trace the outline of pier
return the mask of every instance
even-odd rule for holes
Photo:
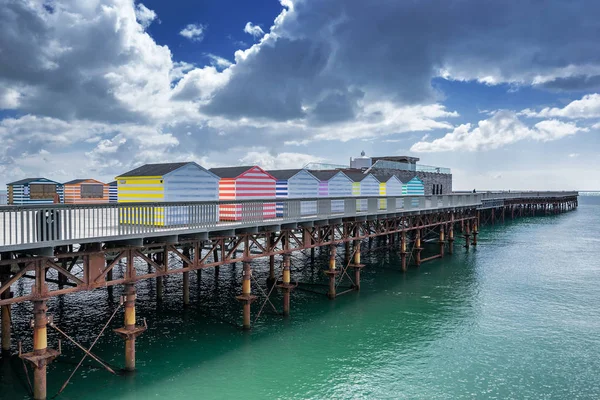
[[[309,250],[314,259],[314,249],[319,248],[329,252],[329,263],[323,266],[323,284],[329,299],[359,291],[361,286],[362,254],[365,242],[377,238],[400,255],[398,273],[422,266],[426,262],[476,247],[480,226],[520,217],[556,214],[577,208],[577,192],[486,192],[420,196],[392,196],[277,199],[281,212],[272,218],[266,218],[264,209],[274,203],[274,199],[221,201],[100,204],[68,204],[0,207],[0,305],[2,309],[2,350],[6,355],[18,348],[20,357],[33,369],[34,399],[46,399],[46,366],[60,355],[60,343],[47,343],[47,329],[59,330],[48,313],[46,302],[51,297],[123,285],[123,326],[113,332],[125,340],[123,370],[134,371],[136,366],[135,341],[147,330],[144,320],[136,315],[136,282],[151,279],[156,281],[157,296],[162,296],[162,276],[183,274],[181,297],[184,307],[189,303],[189,273],[236,263],[243,269],[243,281],[238,293],[232,300],[241,303],[240,327],[249,331],[252,326],[252,314],[257,297],[253,291],[253,260],[268,257],[269,278],[260,284],[268,294],[277,289],[283,294],[282,318],[293,315],[293,292],[303,286],[291,275],[291,256],[296,252]],[[10,305],[23,302],[33,302],[32,329],[34,348],[27,352],[11,339]],[[239,207],[240,217],[229,222],[218,218],[221,207]],[[11,292],[11,286],[21,282],[30,288],[17,297]],[[176,224],[166,225],[157,215],[178,215]],[[344,263],[338,263],[338,245],[344,248]],[[85,354],[103,364],[90,349],[82,348]],[[436,252],[425,251],[425,242],[435,244]],[[121,263],[126,267],[118,275],[114,267]],[[275,256],[282,256],[281,264],[275,262]],[[342,280],[348,286],[339,291]]]

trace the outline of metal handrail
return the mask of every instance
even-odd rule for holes
[[[410,196],[376,196],[281,198],[217,201],[84,204],[62,204],[7,206],[0,207],[0,251],[14,251],[25,248],[50,247],[66,244],[148,237],[163,235],[179,235],[222,230],[339,218],[393,214],[408,214],[448,209],[477,208],[483,204],[484,194],[465,193],[448,195]],[[547,196],[559,192],[547,192]],[[562,192],[570,195],[577,192]]]

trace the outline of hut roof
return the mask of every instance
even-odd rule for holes
[[[113,181],[107,184],[110,186],[117,186],[117,181],[115,181],[117,180]]]
[[[147,164],[144,165],[120,175],[117,177],[149,176],[161,176],[165,175],[182,167],[188,164],[196,164],[192,162],[180,162],[178,163],[169,163]]]
[[[373,173],[374,176],[381,182],[387,182],[391,179],[395,177],[398,181],[402,182],[400,178],[397,175],[388,173]]]
[[[343,170],[344,174],[345,174],[354,182],[360,182],[366,178],[368,176],[372,174],[364,174],[364,173],[357,170],[356,171],[350,170]]]
[[[241,175],[245,172],[254,167],[255,166],[238,166],[234,167],[229,167],[211,168],[209,171],[221,178],[236,178]]]
[[[33,182],[43,182],[56,184],[60,184],[59,182],[53,181],[46,178],[25,178],[20,180],[9,183],[6,185],[22,185],[27,184]]]
[[[77,184],[88,181],[92,181],[99,184],[104,184],[104,183],[91,178],[87,178],[89,179],[75,179],[64,183],[64,185],[72,185]]]
[[[284,169],[280,170],[272,170],[266,171],[274,177],[279,180],[286,180],[291,178],[303,170],[304,169]]]
[[[323,181],[328,180],[335,176],[336,175],[342,171],[339,170],[310,170],[309,172],[320,180]]]

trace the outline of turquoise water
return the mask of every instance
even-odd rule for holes
[[[457,253],[401,274],[397,255],[380,249],[365,253],[362,260],[368,265],[364,270],[360,293],[351,293],[332,301],[318,294],[296,290],[292,296],[292,316],[285,321],[266,305],[252,332],[243,332],[233,325],[241,323],[241,310],[234,298],[241,286],[241,265],[221,267],[218,280],[212,271],[203,271],[200,280],[192,273],[192,307],[184,310],[181,306],[180,277],[167,277],[164,302],[156,304],[153,281],[138,283],[138,317],[146,317],[150,329],[139,338],[137,349],[138,372],[129,376],[114,376],[87,360],[59,399],[138,399],[157,398],[180,399],[268,398],[469,399],[600,399],[600,264],[596,255],[600,240],[600,199],[581,199],[579,210],[556,216],[529,218],[482,228],[478,247],[467,252],[457,244]],[[112,301],[105,290],[68,296],[48,302],[56,324],[88,346],[116,306],[119,292],[116,288]],[[18,357],[0,362],[0,399],[27,399],[26,378]],[[63,342],[63,355],[49,367],[48,396],[53,397],[82,355],[76,348]],[[327,265],[327,254],[318,254],[314,266],[303,257],[293,257],[293,280],[325,283],[320,270]],[[117,367],[123,366],[123,342],[108,330],[94,349],[103,358]],[[30,304],[14,306],[15,334],[30,348]],[[266,266],[260,263],[254,273],[260,283],[266,279]],[[253,320],[262,303],[260,298],[253,306]],[[274,296],[273,303],[281,310],[281,297]],[[111,327],[121,326],[121,311]],[[58,337],[52,332],[49,342],[54,346]],[[325,287],[311,286],[314,290],[325,292]]]

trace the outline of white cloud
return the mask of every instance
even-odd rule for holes
[[[184,37],[193,41],[197,41],[198,42],[203,40],[206,29],[206,26],[202,24],[189,24],[178,33]]]
[[[574,119],[600,118],[600,94],[596,93],[586,95],[581,99],[573,101],[564,107],[562,108],[551,108],[547,107],[539,111],[528,109],[522,110],[519,114],[529,117],[542,118],[547,118],[556,117]]]
[[[580,154],[578,153],[571,153],[567,156],[571,158],[575,158],[579,157]]]
[[[221,69],[225,69],[231,66],[232,62],[222,57],[218,56],[214,54],[209,53],[205,55],[209,58],[211,65],[212,65],[217,68]]]
[[[539,141],[551,141],[560,139],[589,129],[577,127],[574,123],[567,123],[556,120],[547,120],[539,122],[530,128],[520,121],[515,113],[510,111],[497,111],[490,119],[479,121],[475,128],[470,124],[464,124],[457,127],[451,132],[442,137],[429,142],[425,141],[420,141],[414,144],[410,150],[414,152],[478,151],[495,149],[528,139]]]
[[[263,37],[265,33],[260,26],[256,25],[255,25],[251,22],[247,22],[244,28],[244,32],[249,34],[253,36],[255,38],[259,38]]]
[[[135,12],[136,17],[140,24],[146,29],[157,17],[156,13],[152,10],[148,9],[144,4],[140,3],[136,5]]]
[[[260,148],[249,152],[239,160],[240,164],[245,165],[258,165],[265,169],[283,169],[300,168],[310,162],[320,162],[324,159],[308,154],[289,152],[284,152],[276,154],[270,154],[265,148],[261,149]]]

